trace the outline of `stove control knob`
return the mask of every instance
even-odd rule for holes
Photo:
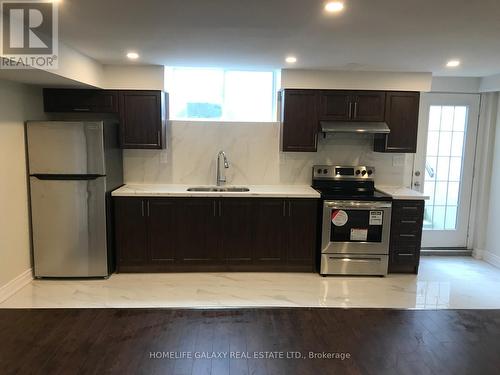
[[[356,175],[358,175],[362,172],[360,170],[356,170]]]
[[[328,174],[328,170],[327,169],[323,169],[323,172],[324,174]]]
[[[368,176],[370,176],[374,173],[373,172],[372,170],[368,170],[367,174],[368,172]]]
[[[322,173],[322,169],[318,169],[317,172],[317,174],[321,174]]]
[[[367,174],[366,170],[364,170],[361,172],[362,176],[365,176]]]

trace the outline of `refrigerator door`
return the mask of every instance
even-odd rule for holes
[[[103,122],[26,122],[29,165],[29,174],[73,174],[82,175],[86,174],[105,175],[105,162],[103,132]]]
[[[105,177],[92,178],[86,176],[79,180],[71,180],[62,177],[58,180],[34,177],[30,177],[33,243],[34,259],[34,272],[36,277],[103,277],[108,275],[106,236]]]

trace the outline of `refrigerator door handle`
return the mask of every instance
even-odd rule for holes
[[[95,180],[101,177],[105,177],[103,175],[91,174],[87,175],[75,174],[63,174],[59,175],[51,174],[34,174],[30,176],[40,180],[70,180],[68,181],[75,180]]]

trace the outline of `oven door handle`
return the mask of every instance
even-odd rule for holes
[[[329,259],[332,260],[340,261],[345,262],[367,263],[370,263],[375,261],[380,262],[383,260],[380,258],[351,258],[343,257],[345,258],[335,257],[331,257],[330,255]]]
[[[392,208],[392,203],[388,202],[353,202],[355,201],[349,202],[327,201],[324,203],[327,208],[338,209],[371,209],[388,208]]]

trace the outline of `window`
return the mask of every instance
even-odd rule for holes
[[[275,75],[274,71],[246,71],[215,69],[185,68],[166,68],[166,84],[170,97],[170,118],[177,120],[210,120],[259,122],[264,121],[274,121]]]
[[[468,114],[468,108],[464,106],[430,106],[429,123],[424,192],[432,198],[426,202],[424,228],[431,230],[456,230],[460,187],[462,176],[465,134]]]

